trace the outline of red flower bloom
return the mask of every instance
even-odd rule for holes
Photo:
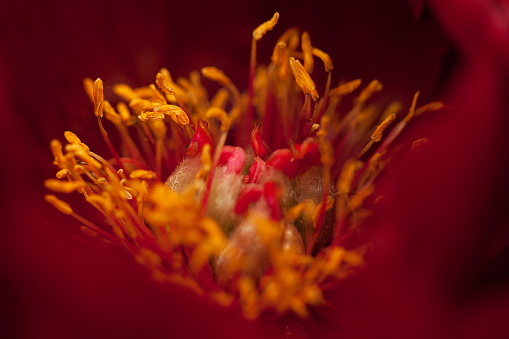
[[[81,136],[96,133],[91,125],[72,126],[89,120],[88,104],[76,82],[91,74],[101,75],[106,82],[149,83],[159,67],[167,64],[184,75],[207,64],[213,64],[227,70],[219,61],[227,55],[229,62],[243,65],[248,48],[243,38],[267,15],[216,18],[210,15],[211,11],[189,12],[177,5],[164,11],[161,4],[148,12],[116,4],[99,9],[88,3],[82,8],[54,3],[51,9],[29,7],[26,16],[16,15],[16,8],[5,11],[1,20],[3,37],[1,66],[4,119],[3,146],[16,141],[20,149],[5,148],[4,176],[9,200],[4,203],[7,220],[2,247],[3,297],[8,299],[9,310],[0,315],[9,322],[3,327],[23,336],[117,336],[198,335],[206,333],[256,336],[286,333],[316,335],[372,335],[407,336],[419,331],[425,336],[439,331],[446,336],[475,334],[502,335],[507,306],[506,271],[507,246],[502,240],[492,246],[494,238],[508,235],[504,228],[508,163],[504,156],[504,91],[507,78],[507,39],[502,38],[507,31],[507,5],[471,1],[462,14],[437,1],[432,7],[457,42],[462,63],[451,86],[449,102],[456,104],[455,112],[430,119],[411,131],[411,138],[429,136],[430,147],[404,165],[386,186],[388,196],[368,235],[376,247],[366,269],[328,294],[331,308],[316,310],[311,320],[302,321],[291,316],[283,319],[248,322],[177,288],[167,288],[151,281],[141,268],[125,259],[121,252],[99,251],[69,238],[76,227],[40,202],[43,192],[39,185],[50,173],[46,148],[47,142],[62,131],[71,129]],[[387,95],[398,93],[409,95],[416,87],[429,94],[436,83],[443,49],[437,49],[438,29],[431,23],[420,25],[413,21],[409,9],[402,4],[379,18],[369,15],[371,8],[367,2],[359,5],[366,16],[350,15],[341,19],[334,30],[328,26],[339,15],[325,8],[317,10],[316,28],[326,39],[308,29],[316,45],[325,47],[332,38],[355,48],[330,51],[333,61],[340,54],[340,65],[360,65],[341,72],[346,78],[383,79]],[[199,33],[169,37],[170,44],[157,34],[174,34],[160,27],[195,27],[201,19],[211,26],[221,36],[234,36],[225,45],[213,46],[197,43]],[[302,25],[298,14],[312,15],[313,6],[288,8],[291,24]],[[338,34],[348,20],[355,21],[357,31],[341,39]],[[164,13],[188,13],[185,21],[170,24]],[[484,38],[470,42],[465,37],[471,27]],[[385,76],[373,69],[396,56],[385,69]],[[133,70],[140,69],[139,79],[121,79]],[[384,34],[368,43],[368,38],[375,30]],[[61,219],[59,229],[42,225]],[[239,75],[232,77],[235,83],[246,81]],[[89,142],[93,150],[103,147]],[[128,65],[137,61],[145,67]],[[473,47],[481,44],[483,53]]]

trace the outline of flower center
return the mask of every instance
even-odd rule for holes
[[[57,179],[47,179],[46,188],[59,193],[79,192],[96,208],[106,222],[98,225],[79,215],[66,203],[53,195],[46,195],[46,200],[62,212],[79,220],[85,234],[124,247],[161,282],[168,282],[189,288],[225,306],[240,307],[247,318],[255,318],[264,312],[281,314],[292,311],[303,317],[308,316],[310,308],[324,303],[323,291],[333,283],[348,276],[363,264],[365,245],[357,241],[363,222],[371,213],[378,189],[386,173],[387,165],[396,154],[393,141],[414,118],[424,112],[442,109],[443,103],[434,102],[416,109],[417,93],[406,117],[396,120],[402,105],[395,101],[383,111],[372,99],[383,86],[375,79],[351,98],[361,85],[361,80],[343,81],[331,89],[332,61],[328,55],[312,45],[309,35],[293,28],[284,33],[275,46],[269,66],[256,66],[256,45],[263,35],[274,28],[279,18],[277,14],[254,30],[249,71],[250,79],[248,93],[242,93],[221,70],[211,66],[174,81],[167,69],[160,69],[153,84],[138,89],[120,83],[112,88],[125,101],[114,106],[104,99],[102,80],[85,79],[84,87],[93,104],[100,130],[113,158],[108,160],[93,152],[72,132],[65,132],[66,146],[54,139],[50,146],[58,168]],[[311,77],[315,57],[323,62],[328,77],[321,97]],[[102,122],[103,117],[112,123],[122,142],[120,152],[111,141]],[[201,83],[202,78],[218,83],[220,88],[211,98]]]

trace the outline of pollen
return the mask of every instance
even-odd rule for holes
[[[362,235],[373,211],[377,197],[395,158],[425,146],[430,140],[422,138],[408,145],[397,139],[407,125],[417,122],[424,113],[442,110],[447,106],[437,101],[418,107],[419,91],[415,95],[405,117],[399,115],[403,107],[400,99],[383,106],[379,97],[384,85],[378,80],[364,83],[359,79],[346,79],[332,85],[333,57],[311,44],[311,35],[296,28],[286,30],[277,41],[268,65],[256,63],[256,44],[276,26],[280,15],[276,13],[253,31],[247,91],[240,91],[224,71],[212,66],[191,73],[189,78],[173,78],[166,67],[155,74],[152,83],[137,87],[126,84],[110,84],[101,80],[84,79],[83,87],[91,102],[91,109],[110,154],[97,154],[83,140],[71,131],[64,131],[65,146],[58,140],[51,140],[50,147],[57,175],[45,181],[44,186],[55,194],[44,195],[45,200],[61,212],[77,220],[84,235],[91,241],[100,241],[124,248],[158,282],[187,289],[224,307],[237,310],[249,319],[293,313],[303,318],[309,318],[314,308],[327,307],[327,289],[357,273],[371,263],[365,254],[371,248]],[[97,210],[97,215],[79,215],[60,195],[77,194]],[[326,83],[318,89],[313,78],[318,74],[326,75]],[[201,81],[215,83],[219,88],[213,94],[207,91]],[[104,99],[104,85],[112,88],[116,98]],[[314,61],[322,62],[323,67],[314,67]],[[107,130],[115,135],[110,141]]]

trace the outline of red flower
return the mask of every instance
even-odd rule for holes
[[[291,316],[283,319],[248,322],[186,292],[158,285],[147,277],[144,270],[123,257],[123,252],[98,251],[69,237],[77,227],[40,202],[43,192],[39,184],[51,174],[45,144],[61,131],[71,129],[79,135],[98,135],[92,125],[72,126],[90,120],[89,108],[78,84],[85,76],[100,75],[113,84],[137,68],[141,74],[130,83],[146,84],[161,65],[167,65],[184,75],[207,64],[245,70],[248,47],[244,38],[268,13],[256,18],[252,10],[235,18],[236,10],[212,13],[218,4],[207,4],[208,11],[156,4],[145,12],[125,5],[73,5],[54,3],[44,6],[5,10],[2,19],[1,91],[4,114],[3,146],[16,143],[16,148],[4,147],[5,212],[7,216],[2,248],[3,296],[10,308],[0,313],[8,331],[27,337],[149,336],[238,335],[255,337],[269,334],[362,336],[367,335],[409,336],[439,333],[445,336],[503,335],[507,305],[506,242],[493,240],[505,236],[507,171],[504,136],[507,65],[507,5],[472,1],[451,10],[445,6],[453,1],[435,2],[432,7],[457,43],[462,63],[450,88],[450,103],[455,104],[455,112],[432,119],[411,130],[412,138],[428,135],[432,145],[401,168],[386,186],[389,198],[375,220],[370,237],[376,247],[367,269],[328,294],[332,308],[318,309],[311,320],[301,321]],[[292,23],[308,29],[317,46],[326,46],[332,41],[351,46],[329,52],[345,78],[383,79],[388,97],[394,93],[409,94],[418,88],[429,94],[438,78],[443,42],[435,25],[414,23],[409,9],[401,3],[376,5],[365,3],[357,4],[365,16],[309,4],[291,5],[286,12]],[[224,45],[212,46],[199,37],[205,27],[225,38]],[[465,38],[470,29],[484,37],[473,41]],[[317,12],[315,26],[297,17],[313,16]],[[343,27],[349,19],[355,23],[346,37]],[[188,28],[187,36],[174,29],[160,29],[168,26]],[[369,12],[383,9],[386,15],[374,16]],[[246,80],[239,74],[233,81],[240,84]],[[191,30],[206,21],[196,34]],[[168,34],[171,44],[158,34]],[[48,228],[57,220],[63,224]],[[220,64],[226,55],[229,64]],[[98,150],[101,144],[88,144]],[[277,8],[283,15],[285,8]]]

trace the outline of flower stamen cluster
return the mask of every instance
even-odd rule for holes
[[[377,190],[395,153],[391,144],[410,121],[423,112],[442,108],[443,103],[435,102],[416,109],[417,93],[407,116],[395,124],[402,105],[394,101],[384,112],[372,102],[372,97],[383,89],[381,83],[374,79],[351,100],[351,95],[361,87],[361,80],[343,81],[331,89],[332,61],[328,54],[312,46],[309,34],[293,28],[285,32],[277,42],[269,66],[256,66],[256,43],[275,26],[279,17],[278,13],[253,31],[249,91],[242,94],[222,70],[211,66],[174,81],[167,69],[161,69],[150,86],[133,88],[126,84],[113,85],[113,92],[125,101],[114,106],[104,97],[102,80],[84,79],[84,88],[93,104],[101,133],[112,155],[108,160],[95,153],[71,131],[64,134],[68,144],[64,146],[57,140],[50,142],[58,177],[44,182],[47,188],[58,193],[79,192],[102,216],[104,223],[97,224],[78,214],[65,202],[53,195],[47,195],[46,200],[62,212],[78,219],[85,234],[125,248],[160,281],[184,286],[227,307],[240,307],[247,318],[255,318],[262,314],[273,312],[280,314],[291,311],[302,317],[309,316],[309,307],[324,304],[324,288],[349,275],[364,264],[364,246],[355,242],[365,219],[370,215]],[[315,56],[323,62],[328,77],[321,97],[312,77]],[[102,122],[105,117],[114,126],[123,144],[119,152],[110,140]],[[221,86],[211,98],[202,83],[202,78]]]

